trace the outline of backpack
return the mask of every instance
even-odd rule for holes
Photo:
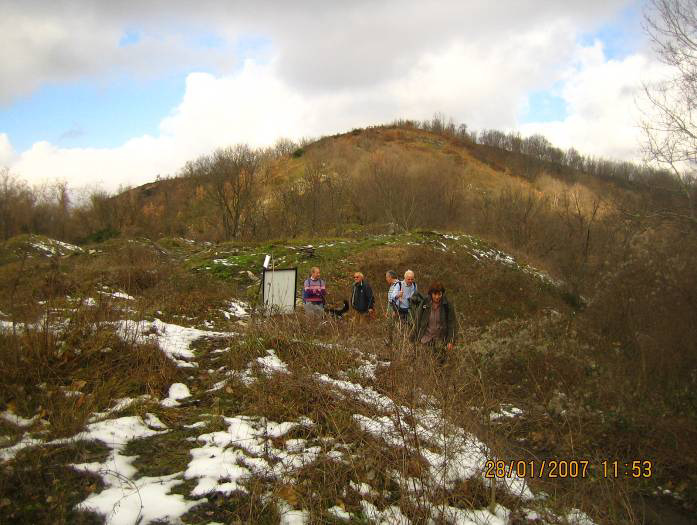
[[[392,302],[394,309],[398,312],[404,315],[410,311],[410,307],[403,308],[399,305],[399,301],[395,298]],[[414,288],[414,295],[418,294],[418,287],[416,282],[414,280],[413,284]],[[399,286],[399,290],[402,291],[402,286],[403,280],[398,280],[397,282]]]
[[[412,319],[416,319],[418,312],[425,302],[426,298],[419,292],[415,291],[413,295],[410,297],[408,310]]]

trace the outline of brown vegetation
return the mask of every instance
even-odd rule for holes
[[[38,258],[5,242],[0,271],[0,309],[12,320],[38,325],[0,337],[4,368],[0,393],[3,403],[27,415],[43,411],[55,435],[69,435],[81,427],[92,411],[106,408],[114,397],[162,392],[178,373],[153,347],[118,342],[108,324],[117,317],[111,301],[101,299],[97,309],[78,309],[59,338],[48,328],[67,296],[86,298],[104,284],[138,297],[132,317],[141,318],[159,310],[164,320],[186,315],[199,322],[209,317],[211,307],[238,291],[236,285],[187,269],[187,253],[180,252],[176,241],[153,243],[163,235],[239,243],[264,239],[330,235],[353,236],[423,228],[473,232],[563,280],[561,296],[516,270],[499,265],[475,265],[472,259],[438,250],[436,233],[427,246],[385,246],[352,253],[343,260],[322,261],[324,273],[337,293],[347,271],[358,267],[381,293],[385,268],[415,269],[420,284],[439,277],[458,306],[464,343],[445,376],[425,360],[418,370],[393,351],[379,348],[389,332],[379,323],[368,339],[338,325],[317,329],[304,325],[255,325],[228,365],[239,370],[268,346],[277,350],[297,376],[283,384],[260,384],[235,401],[236,410],[280,416],[307,415],[358,443],[372,471],[395,466],[418,475],[418,465],[357,431],[346,407],[317,385],[307,388],[310,372],[331,373],[350,365],[350,354],[323,350],[290,334],[306,333],[329,342],[347,342],[390,359],[393,365],[379,373],[373,386],[408,405],[417,391],[434,395],[452,419],[487,436],[501,457],[537,459],[559,457],[626,460],[648,458],[660,467],[654,479],[643,484],[603,479],[556,484],[542,479],[538,487],[556,490],[561,502],[598,501],[595,515],[609,522],[642,522],[637,510],[659,485],[673,488],[693,506],[696,461],[692,447],[697,410],[697,269],[697,239],[683,180],[675,181],[666,173],[585,158],[570,151],[561,156],[546,142],[490,132],[474,135],[436,119],[426,124],[408,123],[362,130],[300,146],[283,144],[274,151],[255,152],[243,147],[223,150],[188,164],[178,178],[166,179],[113,196],[97,193],[81,206],[71,207],[65,187],[38,194],[5,172],[0,183],[0,225],[3,238],[33,232],[89,244],[97,253]],[[322,476],[331,481],[322,497],[335,500],[340,481],[365,479],[369,472],[360,465],[350,472],[327,465]],[[487,415],[503,402],[519,404],[527,417],[505,424],[491,423]],[[293,496],[310,509],[313,492],[304,485]],[[478,503],[492,497],[473,485],[465,496]],[[261,501],[234,517],[261,516]],[[81,390],[81,397],[53,396],[61,387]],[[118,373],[136,359],[138,374]],[[320,474],[312,469],[303,475],[311,486]],[[482,408],[474,417],[469,407]]]

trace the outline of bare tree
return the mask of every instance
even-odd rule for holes
[[[412,181],[408,174],[407,165],[395,153],[372,153],[367,166],[368,174],[369,189],[378,197],[383,214],[388,221],[408,232],[414,225],[417,191],[413,186]]]
[[[318,159],[311,159],[306,163],[302,178],[304,207],[307,215],[307,219],[310,232],[316,232],[319,225],[320,214],[324,199],[327,192],[325,182],[328,180],[325,163]]]
[[[23,232],[29,231],[31,219],[36,202],[35,196],[26,184],[22,181],[18,179],[10,172],[8,168],[0,168],[0,239],[6,239]]]
[[[209,166],[210,171],[211,183],[209,194],[219,211],[222,219],[225,238],[230,239],[237,238],[240,234],[240,227],[251,211],[254,189],[255,177],[261,161],[261,156],[246,145],[236,145],[238,146],[221,149],[215,152]]]
[[[55,193],[56,213],[54,229],[57,235],[61,239],[66,240],[67,238],[71,214],[71,202],[69,189],[66,181],[57,181],[52,188]]]
[[[661,61],[670,68],[671,76],[661,81],[646,85],[644,90],[651,108],[642,124],[646,139],[645,150],[648,159],[659,163],[674,173],[688,204],[688,219],[697,225],[695,202],[695,176],[697,172],[697,2],[693,0],[652,0],[645,17],[645,28]]]
[[[282,157],[291,155],[293,152],[299,148],[299,145],[295,142],[287,138],[279,138],[275,143],[272,149],[273,155],[277,157]]]

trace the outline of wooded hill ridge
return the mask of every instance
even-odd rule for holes
[[[627,163],[584,157],[572,148],[563,152],[538,135],[526,138],[493,130],[469,133],[465,126],[446,125],[443,118],[423,123],[404,121],[385,126],[369,127],[299,145],[283,140],[270,150],[253,150],[243,145],[228,147],[189,162],[177,175],[125,191],[107,203],[97,196],[93,208],[105,208],[91,227],[97,231],[127,231],[151,237],[174,236],[212,240],[253,239],[312,234],[342,234],[354,227],[391,223],[394,229],[468,227],[489,218],[480,216],[472,209],[491,206],[491,201],[505,191],[543,207],[564,205],[568,197],[585,211],[598,207],[618,206],[631,213],[639,210],[688,216],[694,188],[687,188],[667,172]]]

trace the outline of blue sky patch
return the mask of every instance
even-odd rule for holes
[[[521,123],[562,121],[568,116],[566,101],[561,97],[555,94],[551,91],[535,91],[530,94],[528,98],[528,105],[527,109],[521,117]]]
[[[637,50],[645,39],[642,27],[642,2],[630,4],[618,13],[616,17],[599,27],[596,31],[582,35],[580,43],[585,46],[592,46],[597,39],[603,43],[604,54],[608,60],[622,60]]]
[[[129,139],[147,134],[154,136],[159,135],[159,124],[180,102],[184,94],[186,77],[189,71],[180,70],[162,76],[154,80],[145,80],[126,75],[101,81],[46,85],[27,97],[17,100],[10,106],[0,108],[0,133],[7,133],[15,151],[20,152],[30,148],[37,141],[47,141],[60,147],[78,147],[115,148]],[[269,62],[271,55],[271,39],[250,34],[240,38],[231,46],[223,38],[213,33],[200,33],[190,38],[196,47],[223,50],[228,47],[235,58],[235,69],[241,68],[245,59],[252,58],[261,63]],[[142,34],[136,30],[127,30],[119,42],[120,47],[135,45],[141,40]],[[195,71],[219,74],[204,67],[198,67]]]
[[[138,43],[141,39],[141,33],[135,30],[129,30],[124,33],[119,42],[118,47],[126,47],[130,45],[134,45]]]
[[[80,147],[113,148],[132,138],[148,134],[155,136],[159,135],[159,123],[182,99],[185,88],[185,73],[160,78],[154,81],[135,80],[131,78],[120,78],[106,86],[93,83],[45,86],[30,96],[19,100],[9,107],[0,108],[0,131],[8,134],[15,151],[20,152],[30,148],[33,143],[44,140],[61,147]]]
[[[217,49],[226,47],[227,43],[225,39],[218,35],[214,33],[205,33],[198,35],[193,39],[197,47],[201,47],[211,49]]]
[[[579,43],[584,46],[593,46],[597,40],[602,42],[604,54],[607,60],[622,60],[637,50],[644,38],[641,27],[642,15],[642,2],[628,4],[625,8],[618,12],[617,16],[609,20],[595,31],[581,35]],[[520,118],[521,123],[563,121],[568,115],[567,105],[564,99],[558,95],[561,86],[556,86],[547,90],[534,91],[528,94],[528,104]]]

